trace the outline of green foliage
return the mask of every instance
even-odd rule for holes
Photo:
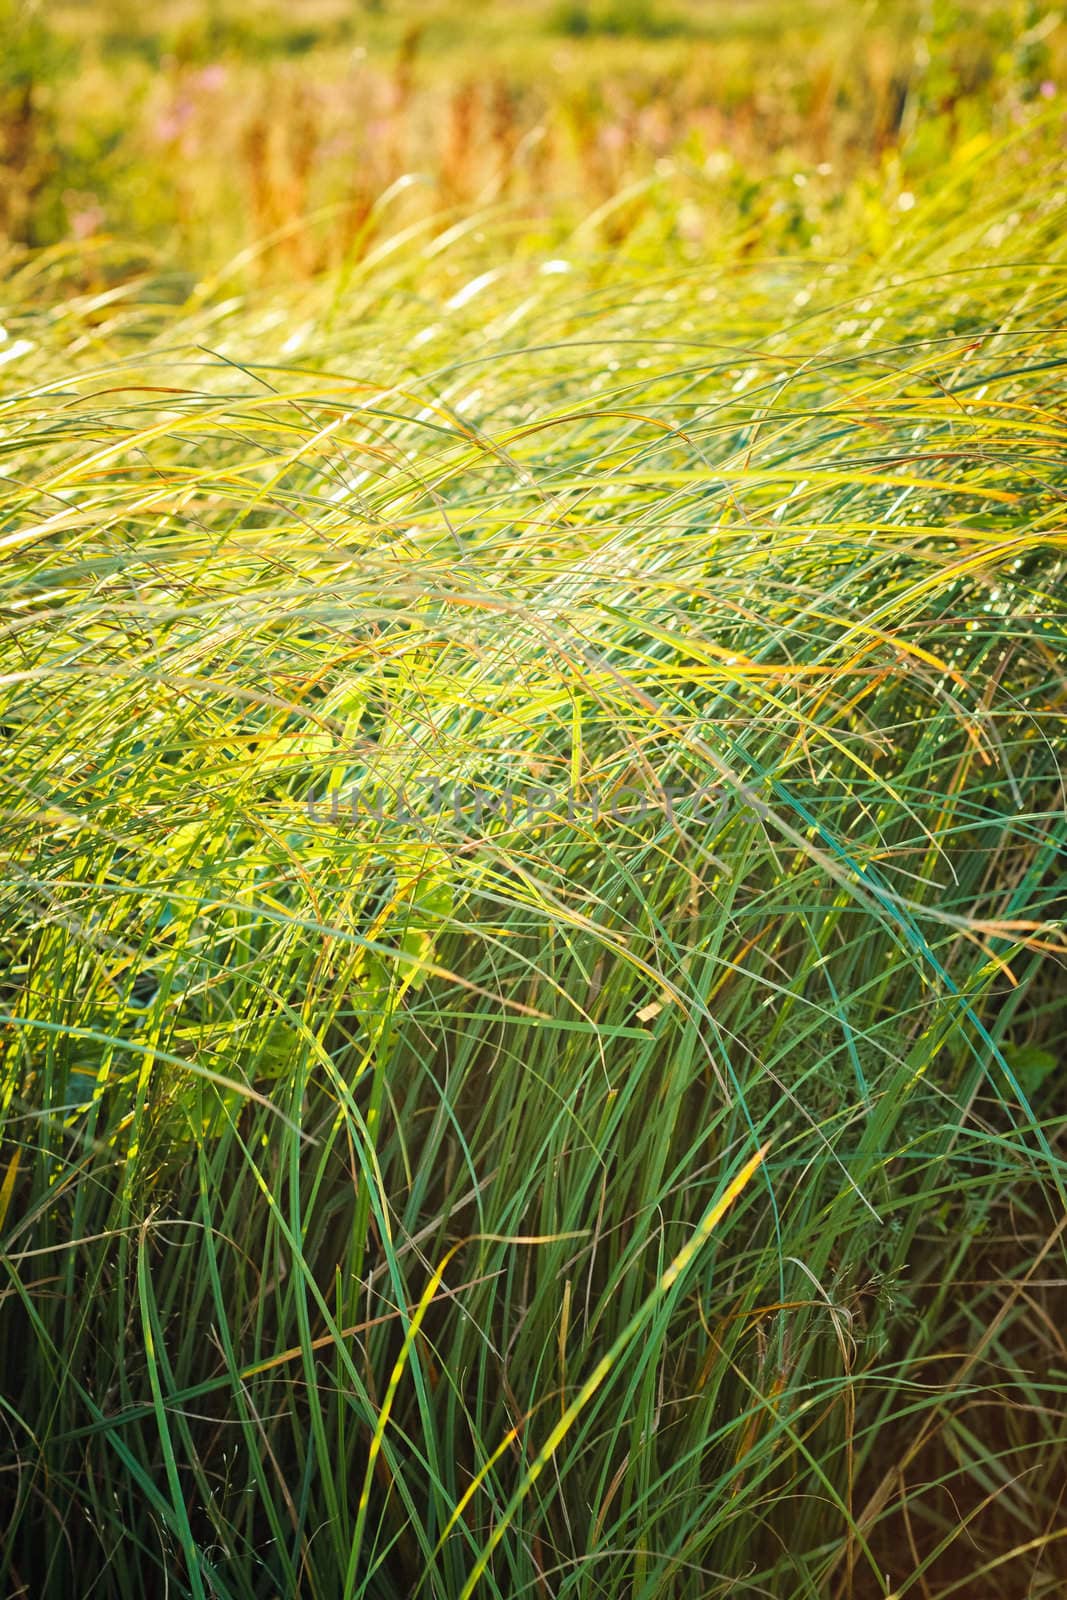
[[[0,0],[0,199],[0,235],[34,243],[54,219],[56,183],[63,162],[55,148],[56,114],[48,94],[54,90],[65,65],[64,53],[36,7],[25,0]]]
[[[644,38],[660,38],[691,30],[692,24],[684,16],[665,13],[655,0],[604,0],[600,5],[586,0],[563,0],[551,14],[551,25],[555,31],[574,37],[584,37],[592,34]]]
[[[41,13],[41,8],[27,0],[0,0],[0,27],[4,40],[4,49],[0,61],[0,89],[5,96],[31,89],[37,83],[50,80],[55,74],[62,58],[54,33],[48,27]]]

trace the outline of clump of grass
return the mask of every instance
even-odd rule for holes
[[[923,1595],[1049,1593],[1062,1574],[1062,1123],[1058,1122],[1063,801],[1055,738],[1063,703],[1063,205],[1050,133],[960,168],[950,189],[908,213],[880,261],[757,261],[745,239],[695,269],[646,233],[606,255],[594,221],[553,258],[507,250],[491,219],[389,239],[355,269],[268,305],[207,298],[179,307],[144,285],[46,308],[44,261],[10,287],[3,427],[3,1139],[1,1159],[4,1588],[19,1595],[402,1596]],[[508,816],[507,790],[539,793],[531,814]]]

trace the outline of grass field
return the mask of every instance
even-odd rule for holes
[[[0,1051],[0,1593],[24,1598],[481,1599],[1052,1600],[1067,1579],[1064,641],[1067,215],[1057,20],[1028,7],[880,9],[661,6],[309,9],[298,40],[280,13],[98,6],[20,20],[33,115],[8,115],[5,274],[0,292]],[[393,118],[404,137],[341,226],[318,153],[303,191],[276,177],[300,133],[295,102],[278,97],[260,195],[234,158],[280,81],[332,93],[354,48],[369,79],[394,88],[404,58],[421,77]],[[119,82],[161,98],[192,77],[229,110],[182,162],[136,119],[106,151],[98,119]],[[456,97],[489,107],[501,81],[534,97],[495,154],[471,122],[461,183],[442,160],[406,184],[413,148],[446,156]],[[567,71],[538,74],[563,49],[591,120],[531,179],[521,143],[563,116]],[[894,117],[876,127],[857,87],[894,38],[919,64]],[[656,79],[674,122],[661,145],[618,111]],[[706,88],[702,51],[737,74],[738,101]],[[89,177],[82,192],[57,187],[79,137]],[[819,100],[820,63],[834,59],[844,90]],[[618,169],[592,169],[583,138],[618,155]]]

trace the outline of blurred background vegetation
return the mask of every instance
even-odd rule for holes
[[[416,215],[503,204],[546,234],[614,199],[608,236],[621,237],[654,199],[657,178],[671,179],[677,231],[699,246],[712,232],[750,227],[761,249],[832,249],[840,233],[878,245],[901,207],[944,178],[946,163],[1004,132],[1062,91],[1067,41],[1058,13],[1033,0],[961,5],[942,0],[891,0],[845,7],[812,0],[480,0],[313,0],[295,10],[272,0],[160,0],[147,6],[124,0],[44,5],[0,0],[0,235],[15,249],[118,237],[200,273],[251,249],[241,266],[257,275],[313,273],[361,252],[377,230]]]

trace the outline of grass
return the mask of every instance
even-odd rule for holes
[[[749,230],[692,240],[684,178],[662,176],[546,242],[516,207],[388,223],[336,272],[244,294],[235,268],[198,283],[130,263],[113,242],[25,255],[4,284],[0,447],[2,829],[0,1292],[0,1589],[21,1596],[590,1597],[1053,1596],[1064,1580],[1063,893],[1065,203],[1058,122],[1052,116],[971,144],[912,205],[881,212],[853,251],[764,249]]]

